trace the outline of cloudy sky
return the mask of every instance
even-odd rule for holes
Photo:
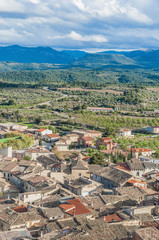
[[[159,0],[0,0],[0,45],[10,45],[15,44],[25,46],[49,46],[58,49],[95,49],[129,49],[148,48],[159,49]]]

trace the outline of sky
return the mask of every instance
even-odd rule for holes
[[[0,45],[3,46],[11,45],[32,46],[48,46],[58,50],[63,49],[77,49],[93,51],[108,49],[145,49],[149,48],[154,49],[159,49],[159,0],[0,0]]]

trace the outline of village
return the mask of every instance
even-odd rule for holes
[[[42,240],[57,239],[94,239],[125,240],[159,239],[159,159],[153,157],[154,151],[150,149],[129,147],[124,151],[119,149],[118,144],[114,142],[110,137],[103,137],[103,133],[95,130],[81,129],[76,129],[63,135],[60,133],[52,133],[52,130],[42,128],[32,129],[26,126],[13,123],[0,123],[0,133],[1,139],[4,139],[6,133],[22,133],[35,139],[31,147],[24,149],[13,150],[11,146],[1,149],[0,150],[0,239],[38,239]],[[130,129],[121,129],[118,137],[134,138]],[[118,154],[125,156],[124,161],[113,163],[110,158],[110,154]],[[157,135],[159,127],[147,127],[146,130]],[[95,154],[91,155],[92,150]],[[99,161],[102,155],[101,162]]]

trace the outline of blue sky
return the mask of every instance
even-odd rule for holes
[[[10,45],[15,44],[23,46],[49,46],[58,49],[86,49],[92,51],[107,49],[129,49],[148,48],[159,49],[159,19],[158,15],[159,9],[159,0],[0,0],[0,45]]]

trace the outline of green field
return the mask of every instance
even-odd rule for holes
[[[0,143],[6,143],[10,140],[16,139],[20,139],[22,137],[9,137],[11,138],[6,138],[0,139]]]

